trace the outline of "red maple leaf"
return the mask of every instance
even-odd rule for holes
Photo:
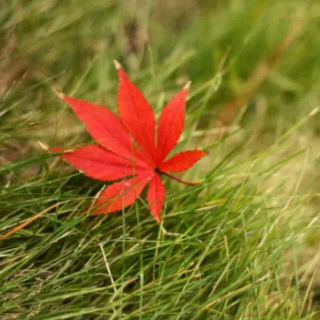
[[[119,78],[119,85],[117,105],[120,119],[105,107],[82,100],[76,99],[57,92],[58,96],[66,102],[85,125],[87,130],[99,145],[89,145],[72,150],[57,148],[52,149],[52,153],[60,153],[60,156],[76,168],[92,178],[104,181],[118,180],[127,177],[131,177],[126,180],[122,180],[106,187],[93,204],[93,214],[106,214],[118,211],[134,203],[148,183],[149,185],[147,196],[148,205],[155,220],[160,224],[161,211],[165,197],[165,188],[159,176],[164,175],[180,182],[192,185],[198,184],[185,182],[169,173],[185,171],[207,154],[202,150],[185,151],[177,154],[166,160],[168,155],[176,145],[183,130],[185,111],[185,106],[188,86],[176,94],[163,109],[158,122],[156,136],[156,123],[153,110],[140,91],[129,79],[119,63],[115,61]]]

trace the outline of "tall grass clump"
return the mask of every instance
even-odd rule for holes
[[[168,186],[168,195],[165,208],[164,229],[158,227],[150,216],[143,200],[125,212],[101,217],[93,217],[82,212],[97,186],[79,174],[72,174],[57,170],[48,170],[47,164],[53,160],[40,156],[2,168],[2,174],[12,174],[14,182],[3,188],[0,202],[2,211],[0,228],[2,232],[10,230],[40,213],[39,217],[27,226],[1,240],[1,315],[6,319],[124,319],[228,319],[308,319],[308,300],[297,291],[298,282],[283,255],[293,246],[300,234],[294,234],[290,226],[292,209],[279,207],[272,192],[258,190],[256,183],[266,184],[264,174],[255,169],[261,159],[257,158],[239,162],[232,159],[239,150],[233,150],[206,174],[200,186],[178,189],[174,183]],[[19,181],[19,171],[40,163],[42,168],[39,173],[23,182]]]

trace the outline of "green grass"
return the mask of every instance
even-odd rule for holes
[[[8,1],[0,7],[0,236],[41,213],[38,218],[0,242],[0,319],[240,319],[317,319],[317,297],[320,280],[317,250],[320,237],[317,218],[319,139],[319,63],[320,49],[318,41],[320,5],[311,1],[283,0],[271,5],[268,1],[209,1],[171,2],[97,0],[93,5],[86,1],[28,1]],[[130,209],[110,215],[94,217],[83,211],[103,185],[76,172],[66,164],[41,149],[38,140],[53,147],[87,143],[90,139],[81,123],[51,90],[52,86],[70,95],[105,105],[115,111],[117,80],[112,59],[119,60],[135,83],[142,89],[158,116],[162,107],[188,80],[192,80],[187,109],[185,131],[178,149],[200,147],[209,149],[209,156],[182,177],[187,180],[202,180],[198,187],[188,187],[164,179],[167,190],[163,229],[154,222],[146,206],[144,194]],[[249,95],[245,104],[228,123],[221,123],[220,113],[229,102]],[[249,92],[246,84],[259,64],[267,61],[270,71],[259,85]],[[277,49],[298,22],[302,21],[292,43],[281,54]]]
[[[55,176],[47,172],[46,176],[29,180],[26,184],[8,186],[1,196],[1,208],[8,213],[1,221],[1,229],[14,226],[25,219],[52,205],[57,206],[24,229],[2,243],[1,293],[2,301],[1,311],[5,318],[26,318],[28,314],[34,319],[89,319],[119,318],[124,319],[164,318],[183,319],[231,318],[240,319],[252,318],[263,319],[307,319],[301,307],[303,297],[294,289],[296,281],[286,274],[282,257],[299,235],[286,228],[290,218],[286,211],[265,205],[268,196],[259,194],[256,187],[246,179],[233,177],[231,172],[238,172],[239,165],[232,170],[217,164],[208,174],[204,182],[199,186],[178,191],[171,185],[165,208],[165,228],[173,234],[163,234],[150,216],[142,200],[124,214],[102,217],[92,217],[80,213],[86,203],[93,184],[86,181],[79,174]],[[251,171],[245,172],[242,165],[244,176],[258,176]],[[300,310],[304,316],[298,316]]]

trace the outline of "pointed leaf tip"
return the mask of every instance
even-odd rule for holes
[[[122,67],[120,63],[116,60],[113,61],[116,69],[118,70],[122,69]]]
[[[188,91],[191,85],[191,81],[188,81],[184,87],[183,86],[183,90],[184,90]]]
[[[52,89],[59,98],[63,100],[65,99],[65,95],[61,92],[59,91],[54,87],[52,87]]]
[[[38,143],[41,149],[45,150],[43,151],[48,151],[49,149],[48,145],[45,145],[47,144],[40,142],[42,141],[38,141]]]

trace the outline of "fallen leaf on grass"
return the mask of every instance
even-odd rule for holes
[[[156,123],[153,110],[139,89],[131,82],[119,63],[115,61],[119,79],[119,86],[117,103],[119,118],[104,106],[97,105],[90,102],[69,97],[55,90],[58,96],[68,104],[85,125],[87,130],[99,145],[89,145],[69,151],[57,147],[50,150],[54,153],[59,153],[62,158],[89,177],[103,181],[110,181],[124,179],[105,188],[93,205],[93,214],[106,214],[121,210],[134,203],[148,183],[147,202],[154,219],[159,223],[161,222],[161,212],[165,197],[165,188],[160,178],[161,175],[165,175],[177,181],[190,185],[196,185],[197,183],[185,182],[169,173],[174,172],[180,172],[188,169],[204,156],[206,152],[200,150],[186,151],[177,154],[167,160],[167,156],[175,147],[183,130],[186,100],[189,84],[174,96],[164,108],[159,118],[156,136]]]

